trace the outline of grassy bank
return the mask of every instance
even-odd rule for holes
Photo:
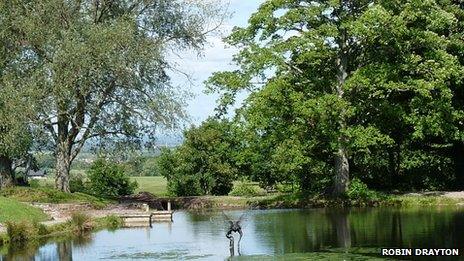
[[[383,197],[370,199],[369,198],[353,200],[347,199],[341,199],[305,196],[296,194],[277,194],[255,197],[216,196],[187,197],[171,198],[175,208],[182,209],[246,209],[250,208],[259,209],[292,208],[310,208],[333,207],[365,207],[388,206],[443,206],[464,205],[464,198],[457,199],[440,196],[416,196],[394,195],[384,195]]]
[[[69,221],[63,223],[47,226],[38,222],[30,221],[22,221],[6,222],[7,232],[0,235],[0,247],[5,246],[25,246],[29,244],[60,237],[71,238],[77,236],[82,236],[98,230],[107,229],[117,229],[123,225],[122,219],[116,216],[110,216],[94,219],[82,213],[74,213]]]
[[[47,219],[47,215],[41,210],[24,203],[19,202],[16,200],[10,198],[0,197],[0,223],[11,221],[28,221],[32,220],[39,221],[43,221]]]
[[[320,198],[322,197],[306,197],[295,194],[291,194],[287,195],[281,195],[250,201],[250,205],[260,208],[300,208],[323,207],[364,207],[368,206],[372,207],[379,206],[428,206],[451,205],[455,205],[464,204],[464,199],[456,199],[439,196],[416,196],[394,195],[383,195],[382,197],[374,198],[348,199]]]
[[[0,191],[0,195],[7,198],[22,202],[52,203],[86,203],[90,204],[96,208],[101,208],[107,205],[109,201],[89,195],[82,193],[66,193],[53,189],[46,187],[33,188],[29,187],[12,187]]]

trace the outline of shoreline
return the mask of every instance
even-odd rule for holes
[[[177,197],[170,198],[164,197],[155,197],[138,200],[131,198],[125,198],[119,203],[112,204],[102,209],[98,209],[88,203],[66,203],[62,204],[46,203],[26,203],[32,206],[40,208],[51,219],[38,223],[47,227],[48,233],[39,236],[31,240],[44,238],[49,239],[59,236],[72,236],[72,228],[71,215],[76,212],[85,213],[94,225],[90,232],[94,232],[103,229],[114,228],[114,224],[105,224],[105,222],[127,212],[144,212],[139,208],[140,204],[144,204],[160,206],[164,202],[168,201],[172,202],[174,210],[229,210],[252,209],[299,209],[322,208],[367,207],[387,207],[442,206],[464,206],[464,192],[424,192],[422,193],[409,193],[398,195],[391,194],[379,199],[361,199],[357,200],[305,197],[295,194],[284,194],[253,197],[219,196]],[[0,224],[0,247],[6,246],[9,240],[6,232],[6,227]],[[121,223],[116,228],[121,227]]]
[[[156,197],[154,196],[148,197],[145,192],[142,198],[137,195],[130,197],[123,198],[120,202],[125,203],[144,203],[153,208],[159,207],[169,201],[173,204],[174,209],[190,210],[211,209],[225,210],[230,209],[260,209],[303,208],[342,207],[367,207],[390,206],[423,206],[464,205],[464,191],[459,192],[423,192],[419,193],[387,194],[374,198],[348,199],[303,196],[298,194],[280,194],[264,196],[252,197],[222,196],[203,196],[181,197]]]

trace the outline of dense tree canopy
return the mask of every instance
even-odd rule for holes
[[[389,0],[377,1],[328,1],[268,0],[250,17],[248,27],[235,29],[227,39],[228,43],[241,49],[235,60],[240,69],[233,71],[215,73],[207,83],[211,90],[223,93],[219,108],[225,110],[239,90],[248,89],[251,93],[239,115],[242,126],[247,126],[250,149],[261,156],[261,164],[268,167],[260,176],[275,177],[274,181],[296,179],[304,190],[319,189],[334,181],[331,191],[339,195],[346,191],[350,175],[358,176],[371,185],[380,188],[398,187],[437,188],[448,186],[462,175],[456,168],[461,160],[463,144],[462,75],[462,6],[455,1],[414,0],[402,1]]]

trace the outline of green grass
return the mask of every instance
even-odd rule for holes
[[[6,197],[12,199],[23,202],[29,202],[52,203],[89,203],[95,207],[98,208],[104,207],[110,201],[98,198],[93,196],[82,193],[66,193],[53,189],[46,187],[35,188],[27,187],[13,187],[0,191],[0,196]]]
[[[131,177],[131,180],[134,180],[138,182],[138,187],[135,192],[148,192],[160,197],[167,195],[167,181],[164,177],[160,176],[145,176],[143,177]],[[54,186],[54,181],[53,177],[47,177],[49,178],[37,180],[40,187],[53,188]],[[77,174],[85,176],[85,170],[72,169],[70,174]]]
[[[113,230],[121,227],[123,223],[121,218],[114,216],[108,216],[100,218],[92,218],[82,213],[75,213],[70,221],[64,222],[48,226],[33,220],[25,220],[13,221],[7,224],[9,230],[5,233],[0,234],[0,255],[5,254],[1,252],[7,248],[1,246],[11,247],[11,244],[21,248],[36,246],[37,240],[46,240],[40,242],[46,242],[47,239],[63,240],[63,239],[67,240],[75,238],[75,236],[84,236],[84,238],[91,238],[87,236],[90,232],[104,229]]]
[[[0,224],[9,221],[16,221],[14,222],[23,221],[32,221],[30,220],[39,221],[43,221],[49,219],[43,211],[39,209],[13,199],[9,198],[1,197],[0,195]]]
[[[55,180],[51,177],[46,177],[48,178],[41,179],[37,179],[37,183],[42,187],[46,187],[53,188],[55,184],[54,181]]]
[[[402,206],[417,206],[415,205],[423,206],[427,206],[448,205],[455,205],[462,204],[464,203],[464,199],[458,198],[451,198],[440,196],[423,196],[425,195],[418,196],[414,196],[405,195],[401,196],[396,196],[392,197],[392,200],[400,201]]]
[[[165,178],[160,176],[151,176],[149,177],[131,177],[131,179],[137,181],[138,185],[138,189],[137,187],[136,193],[141,192],[148,192],[153,194],[157,196],[166,196],[167,194],[167,182]]]

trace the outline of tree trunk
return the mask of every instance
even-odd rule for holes
[[[69,193],[70,191],[69,183],[70,177],[70,172],[71,158],[69,146],[66,142],[61,142],[57,148],[56,155],[56,170],[55,185],[56,189]]]
[[[6,188],[14,185],[13,172],[12,167],[12,163],[11,159],[5,156],[1,155],[0,156],[0,189]]]
[[[343,107],[339,117],[340,136],[338,139],[338,150],[335,156],[335,175],[334,190],[333,192],[335,196],[341,196],[347,193],[349,183],[349,164],[347,148],[346,149],[347,138],[344,133],[347,129],[346,116],[346,112]],[[336,93],[339,99],[344,99],[344,86],[348,75],[347,71],[348,59],[346,32],[344,29],[338,42],[340,50],[337,60],[337,82]]]
[[[349,183],[349,162],[346,148],[342,145],[339,148],[337,155],[335,157],[335,174],[334,195],[336,196],[340,196],[345,195],[348,189]]]

